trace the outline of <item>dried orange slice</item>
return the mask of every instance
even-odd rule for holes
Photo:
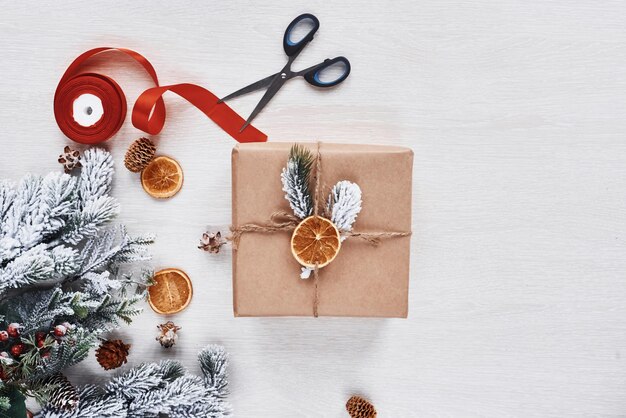
[[[181,189],[183,182],[183,175],[182,168],[176,160],[166,156],[160,156],[153,159],[141,172],[141,183],[144,190],[151,196],[157,198],[168,198],[174,196]]]
[[[149,298],[148,300],[150,305],[155,312],[162,314],[171,314],[179,312],[188,306],[192,297],[192,283],[186,273],[179,269],[171,268],[158,271],[153,278],[154,284],[148,287]]]
[[[306,267],[313,268],[317,265],[318,268],[324,267],[334,259],[340,250],[341,243],[339,231],[331,221],[325,218],[318,216],[310,216],[303,220],[296,228],[293,233],[291,240],[291,246],[292,254],[300,264]]]

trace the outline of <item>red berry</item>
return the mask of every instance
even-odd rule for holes
[[[12,323],[8,325],[7,331],[8,335],[12,338],[16,338],[19,337],[22,328],[20,324],[18,323]]]
[[[0,330],[0,342],[4,342],[8,340],[9,339],[9,335],[7,331],[2,330],[1,332]]]
[[[13,345],[10,350],[12,355],[15,357],[18,357],[23,354],[24,348],[25,348],[24,344],[20,343],[17,343]]]
[[[40,331],[35,334],[36,345],[38,348],[42,348],[43,347],[45,343],[46,333]]]
[[[43,353],[42,356],[43,359],[48,359],[50,356],[51,355],[49,351],[47,351]]]
[[[60,337],[64,336],[66,334],[67,330],[67,328],[63,325],[57,325],[56,327],[55,325],[53,332],[55,336]]]

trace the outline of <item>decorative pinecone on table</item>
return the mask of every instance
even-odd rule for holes
[[[77,390],[63,374],[58,373],[45,378],[42,382],[42,385],[48,386],[52,386],[47,402],[48,405],[59,411],[71,411],[78,405],[79,397]]]
[[[215,254],[219,253],[221,247],[226,244],[226,240],[222,239],[221,232],[218,231],[217,233],[211,233],[207,232],[203,233],[202,237],[200,241],[198,248],[211,253],[215,253]]]
[[[77,150],[72,150],[69,146],[65,146],[64,149],[63,154],[59,155],[58,162],[62,164],[64,168],[65,173],[69,174],[74,168],[78,168],[82,167],[80,160],[80,152]]]
[[[175,325],[173,321],[168,321],[168,322],[158,325],[159,332],[157,335],[156,340],[165,348],[170,348],[176,344],[178,337],[177,332],[182,329],[180,326]]]
[[[156,147],[150,139],[143,137],[133,142],[129,147],[125,155],[124,163],[127,169],[133,172],[140,172],[151,162],[154,157],[156,151]]]
[[[370,402],[363,398],[359,396],[353,396],[346,402],[346,408],[351,417],[352,418],[376,418],[377,413],[374,407]]]
[[[127,362],[127,358],[131,344],[125,344],[123,341],[119,340],[104,340],[96,351],[96,358],[98,362],[105,370],[109,370],[117,368],[121,366]]]

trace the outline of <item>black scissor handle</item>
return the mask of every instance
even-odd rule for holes
[[[347,58],[341,56],[331,59],[327,59],[322,63],[303,74],[303,76],[309,84],[319,87],[331,87],[339,84],[345,80],[350,73],[351,69],[350,63]],[[324,70],[339,64],[339,65],[343,64],[343,72],[337,77],[330,81],[322,81],[321,76]]]
[[[290,23],[285,32],[283,40],[283,45],[285,53],[290,57],[300,52],[308,42],[310,42],[319,28],[320,24],[319,20],[314,15],[306,13],[297,17]],[[313,22],[313,26],[307,34],[301,39],[296,42],[292,41],[290,38],[291,33],[298,24],[306,20],[310,20]]]

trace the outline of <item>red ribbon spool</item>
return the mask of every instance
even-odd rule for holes
[[[107,51],[118,51],[124,53],[137,61],[148,73],[158,87],[158,79],[154,69],[147,59],[137,52],[122,48],[101,47],[87,51],[76,58],[68,68],[58,84],[55,94],[54,103],[55,118],[60,129],[68,137],[77,142],[85,144],[94,144],[105,141],[114,135],[121,127],[126,116],[127,109],[126,98],[120,86],[111,78],[100,74],[92,73],[79,73],[79,67],[88,59],[97,54]],[[91,125],[86,126],[76,121],[75,114],[75,101],[85,95],[92,95],[98,98],[102,105],[103,112],[101,118]],[[155,115],[165,118],[165,106],[162,100],[155,106]]]
[[[85,144],[94,144],[107,140],[119,130],[125,118],[127,110],[124,93],[116,82],[110,78],[99,74],[83,74],[70,80],[62,86],[55,101],[55,117],[60,128],[65,135],[77,142]],[[72,112],[76,99],[85,94],[92,94],[100,99],[104,110],[102,117],[92,126],[83,126],[74,119]]]
[[[225,103],[218,103],[218,98],[209,91],[195,84],[179,84],[160,87],[155,70],[148,60],[137,52],[123,48],[100,47],[85,52],[75,59],[65,72],[56,89],[54,101],[55,118],[60,129],[69,138],[82,144],[95,144],[109,139],[121,128],[127,112],[126,98],[118,84],[112,79],[104,75],[93,73],[79,73],[79,67],[90,57],[105,51],[118,51],[124,53],[139,63],[155,82],[156,87],[146,90],[137,100],[133,109],[132,118],[134,126],[150,134],[158,134],[165,123],[165,106],[162,96],[166,91],[172,91],[186,99],[210,118],[238,142],[265,142],[268,136],[250,125],[243,132],[239,132],[245,121]],[[79,123],[76,119],[76,101],[86,95],[95,96],[102,105],[102,116],[86,125]]]

